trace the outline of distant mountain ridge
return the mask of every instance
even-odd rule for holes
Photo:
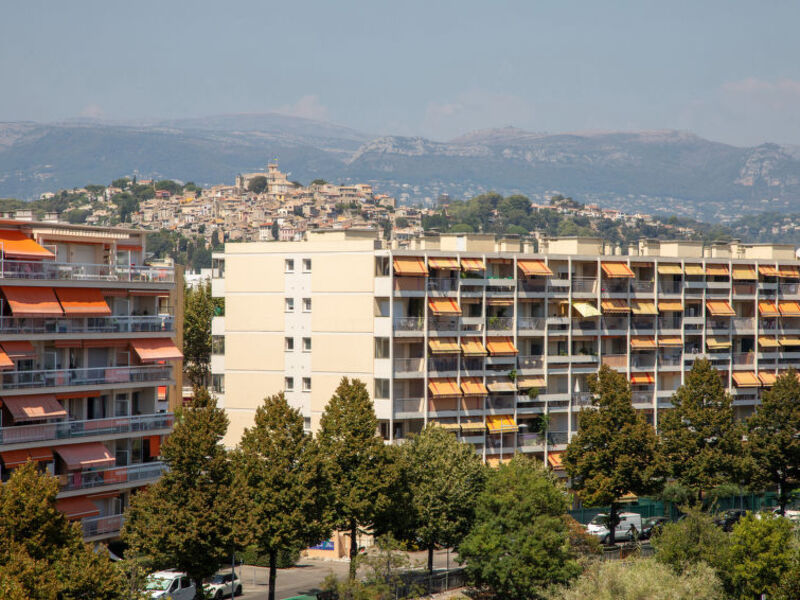
[[[266,113],[121,123],[81,120],[45,124],[28,122],[0,123],[0,197],[34,198],[41,193],[135,174],[141,177],[171,177],[200,184],[232,183],[236,173],[262,169],[267,161],[277,158],[293,179],[305,182],[318,177],[337,182],[371,182],[378,191],[395,195],[402,201],[430,200],[445,192],[456,199],[495,189],[502,194],[523,193],[541,201],[556,192],[632,212],[675,214],[711,221],[730,221],[740,213],[770,211],[800,212],[800,147],[771,144],[743,148],[710,141],[688,132],[670,131],[542,133],[510,128],[471,132],[445,142],[418,137],[375,136],[334,124],[274,113]]]

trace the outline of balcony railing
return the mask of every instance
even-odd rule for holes
[[[459,370],[459,362],[457,358],[430,358],[428,361],[428,369],[432,372],[451,372]]]
[[[574,318],[572,322],[573,331],[577,333],[582,332],[595,331],[599,329],[600,325],[598,321],[594,319],[580,319]]]
[[[733,354],[733,365],[753,365],[755,362],[755,352],[749,352],[747,353],[737,353]]]
[[[626,330],[628,327],[628,317],[602,317],[602,328],[605,330]]]
[[[671,281],[659,281],[658,286],[658,290],[660,294],[680,294],[683,286],[681,282]]]
[[[682,321],[680,317],[676,318],[672,317],[659,317],[658,320],[658,326],[660,330],[669,330],[671,329],[678,330],[682,328]]]
[[[539,433],[522,433],[518,435],[518,445],[521,447],[539,446],[543,446],[545,438],[543,434]]]
[[[103,535],[113,535],[120,532],[124,523],[125,515],[122,514],[108,516],[92,517],[81,519],[81,525],[84,538],[88,538]]]
[[[546,323],[546,319],[541,317],[520,317],[518,320],[518,326],[520,330],[544,330]]]
[[[122,265],[70,263],[1,260],[0,265],[0,277],[7,279],[44,280],[85,280],[146,282],[165,283],[174,282],[174,269],[169,267],[134,266]]]
[[[658,358],[658,365],[662,367],[667,367],[680,366],[682,361],[681,354],[675,354],[673,355],[660,355]]]
[[[573,406],[587,406],[591,405],[592,401],[592,394],[589,392],[577,392],[573,393],[572,402]]]
[[[19,334],[60,334],[83,333],[121,333],[144,332],[174,332],[174,317],[170,315],[154,315],[152,316],[115,316],[105,317],[48,319],[44,318],[30,318],[0,317],[0,333],[8,335]]]
[[[545,281],[527,280],[520,280],[519,285],[519,289],[524,292],[539,293],[543,293],[546,291],[547,285]]]
[[[395,372],[422,372],[425,359],[422,357],[417,357],[413,358],[398,358],[394,359],[394,368]]]
[[[651,368],[655,367],[656,361],[656,357],[652,355],[651,356],[635,354],[631,354],[631,368]]]
[[[640,392],[632,392],[632,404],[642,404],[651,403],[653,400],[653,391],[644,391]]]
[[[429,291],[436,292],[453,292],[458,290],[459,280],[451,278],[429,278],[427,281],[427,287]]]
[[[0,427],[0,444],[13,444],[37,441],[73,439],[86,437],[151,431],[172,428],[173,418],[173,413],[159,413],[147,415],[124,416],[109,418],[13,426]]]
[[[429,319],[428,326],[430,331],[457,331],[459,328],[459,318],[455,317],[435,317]]]
[[[603,279],[601,291],[603,296],[610,294],[627,294],[629,290],[629,285],[627,281],[619,281],[611,279]]]
[[[422,331],[424,327],[424,321],[423,317],[399,317],[394,319],[394,329],[397,331]]]
[[[395,397],[394,402],[394,411],[397,413],[418,413],[422,414],[424,411],[424,400],[420,397],[411,397],[399,398]]]
[[[615,355],[602,355],[602,364],[611,368],[618,369],[623,369],[627,368],[627,354],[617,354]]]
[[[171,380],[172,367],[161,365],[147,365],[145,366],[130,366],[22,371],[4,371],[0,376],[2,383],[0,389],[8,390],[53,387],[68,387],[111,384],[142,383]]]
[[[643,293],[652,294],[654,286],[654,281],[633,281],[631,283],[632,291],[635,293]]]
[[[755,319],[751,317],[736,317],[730,320],[735,331],[745,331],[749,333],[752,333],[755,327]]]
[[[530,355],[526,356],[519,356],[518,359],[519,369],[539,369],[543,368],[544,364],[544,360],[542,356],[538,355]]]
[[[756,284],[752,283],[734,283],[733,288],[733,292],[734,296],[751,295],[755,295],[756,291]]]
[[[94,471],[79,471],[58,475],[60,492],[74,491],[112,485],[118,485],[129,483],[152,481],[158,479],[166,469],[166,465],[160,462],[145,463],[111,468]]]
[[[598,282],[596,278],[573,277],[572,282],[572,291],[576,293],[596,293]]]
[[[554,445],[564,445],[568,443],[569,436],[567,431],[554,431],[547,434],[548,439],[548,443]]]
[[[779,290],[781,295],[786,296],[793,296],[800,295],[800,284],[796,283],[786,283],[784,284],[779,284]]]
[[[513,409],[515,400],[514,397],[490,397],[487,401],[487,409],[494,410],[506,410]]]
[[[513,329],[514,323],[514,319],[511,317],[488,317],[486,323],[487,330],[502,331],[509,331]]]

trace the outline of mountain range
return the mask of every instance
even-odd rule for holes
[[[273,113],[119,123],[85,119],[54,123],[17,122],[0,124],[0,197],[34,198],[43,192],[109,181],[117,177],[135,175],[141,178],[172,178],[204,185],[232,183],[237,173],[263,169],[267,162],[276,158],[292,179],[306,183],[318,177],[334,182],[370,182],[378,192],[392,194],[402,202],[432,202],[442,193],[459,199],[492,190],[505,194],[522,193],[542,202],[555,193],[631,212],[680,215],[715,222],[733,220],[743,213],[769,211],[800,212],[800,147],[772,144],[741,148],[716,142],[683,131],[579,132],[559,134],[535,133],[513,128],[478,131],[444,142],[417,137],[374,135],[330,123]]]

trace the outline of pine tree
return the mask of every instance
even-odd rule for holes
[[[250,540],[260,553],[269,555],[269,600],[274,600],[277,558],[280,551],[294,551],[319,541],[328,534],[323,517],[324,484],[320,460],[315,441],[304,433],[302,413],[290,407],[282,393],[266,398],[256,412],[254,426],[245,430],[234,462],[242,484],[240,489],[246,497],[244,518],[251,536]]]
[[[785,510],[789,496],[789,482],[800,480],[800,380],[796,371],[792,369],[778,377],[773,387],[762,395],[761,404],[747,422],[747,444],[755,462],[757,479],[776,485],[778,490],[778,499],[781,515]]]
[[[673,409],[666,412],[660,426],[663,452],[671,474],[679,483],[692,490],[695,497],[701,501],[703,491],[728,482],[741,482],[747,477],[749,462],[744,452],[742,441],[743,427],[735,421],[731,398],[725,391],[718,371],[705,359],[697,359],[683,384],[671,398]]]
[[[364,383],[357,379],[350,380],[344,376],[321,417],[318,439],[319,449],[324,461],[323,467],[329,489],[331,517],[334,527],[348,532],[350,537],[350,579],[355,577],[358,549],[357,540],[359,529],[372,529],[374,533],[380,533],[384,524],[381,520],[390,510],[392,491],[396,481],[396,476],[383,440],[376,435],[378,425],[373,405]]]
[[[656,493],[663,484],[663,470],[661,466],[656,432],[632,406],[630,387],[624,375],[603,365],[597,375],[590,378],[589,385],[592,396],[592,407],[582,409],[579,416],[580,428],[569,444],[563,461],[566,471],[572,479],[572,486],[587,506],[610,506],[608,522],[610,544],[615,543],[615,530],[619,520],[619,498],[631,492],[638,495]]]
[[[174,430],[162,447],[162,459],[169,467],[159,481],[132,499],[123,530],[123,538],[128,544],[134,556],[142,557],[155,568],[175,568],[193,579],[197,588],[197,599],[202,598],[202,580],[212,575],[230,559],[236,541],[233,515],[237,514],[238,498],[232,487],[232,472],[226,450],[220,443],[227,429],[228,419],[205,388],[196,388],[191,406],[177,411]]]
[[[410,493],[410,509],[412,513],[412,525],[408,532],[428,551],[428,570],[432,573],[434,550],[436,545],[456,546],[470,529],[474,516],[475,502],[485,483],[485,469],[472,446],[458,441],[454,435],[437,426],[429,426],[418,435],[413,436],[409,442],[402,446],[404,469]]]

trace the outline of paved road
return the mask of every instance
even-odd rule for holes
[[[349,562],[342,561],[309,560],[304,558],[296,567],[288,569],[278,569],[276,584],[276,600],[280,600],[294,596],[318,591],[323,581],[331,572],[340,577],[345,577],[349,570]],[[246,600],[267,600],[267,569],[260,568],[244,567],[240,573],[243,582],[244,594],[240,597]],[[435,568],[445,568],[447,563],[447,553],[443,551],[435,552],[434,563]],[[412,561],[424,566],[426,559],[426,553],[411,553]],[[451,552],[449,564],[451,568],[457,566]]]

